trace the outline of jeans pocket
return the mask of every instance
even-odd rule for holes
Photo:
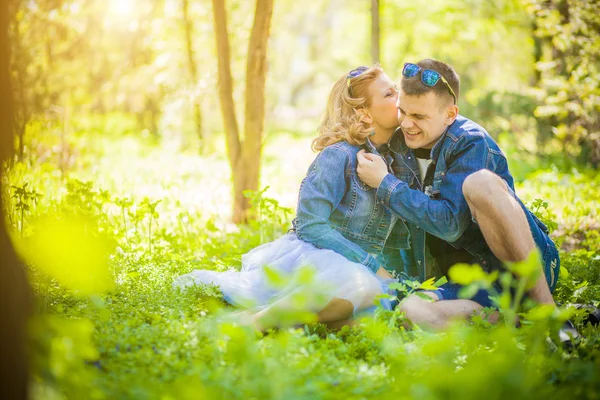
[[[545,277],[551,292],[554,290],[558,281],[560,269],[560,260],[558,251],[555,245],[552,241],[548,239],[547,241],[546,248],[543,255],[544,271]]]

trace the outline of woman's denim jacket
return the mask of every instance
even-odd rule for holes
[[[300,187],[297,215],[293,222],[294,229],[300,239],[317,247],[335,251],[350,260],[364,265],[374,272],[383,264],[383,260],[393,258],[395,263],[401,263],[399,249],[408,248],[408,230],[405,224],[399,221],[389,208],[376,201],[376,192],[358,178],[356,170],[357,164],[357,153],[363,148],[370,152],[377,153],[371,142],[367,141],[364,146],[357,146],[344,142],[338,142],[323,149],[311,165]],[[391,256],[382,258],[385,253]]]
[[[382,205],[407,222],[410,233],[411,252],[406,254],[414,256],[413,266],[405,259],[404,266],[406,274],[423,279],[434,275],[426,253],[425,232],[430,233],[448,242],[454,247],[466,250],[476,258],[486,259],[491,252],[478,226],[472,218],[470,210],[462,192],[462,185],[468,175],[482,169],[490,170],[502,178],[514,192],[514,181],[509,171],[506,158],[498,146],[491,137],[483,128],[472,121],[459,115],[433,147],[431,151],[431,161],[427,173],[433,175],[433,183],[431,187],[423,188],[419,173],[419,168],[414,152],[406,146],[401,133],[394,135],[389,146],[395,161],[394,175],[388,174],[383,180],[377,190],[377,202]],[[531,213],[533,219],[544,232],[548,232],[546,227]],[[528,212],[523,204],[519,201],[523,209]]]

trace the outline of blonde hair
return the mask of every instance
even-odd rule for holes
[[[361,115],[357,110],[370,106],[371,96],[368,90],[372,82],[376,80],[383,72],[381,66],[375,65],[356,77],[351,78],[349,87],[347,81],[347,75],[343,76],[336,81],[329,95],[326,111],[318,128],[319,136],[312,141],[312,150],[319,151],[330,145],[343,141],[356,145],[361,145],[365,143],[367,138],[371,133],[370,126],[361,120]]]

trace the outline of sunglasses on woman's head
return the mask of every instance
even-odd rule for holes
[[[425,85],[431,87],[435,86],[440,80],[445,84],[448,89],[454,100],[454,104],[458,103],[457,102],[457,98],[452,88],[446,79],[438,72],[434,70],[428,69],[424,69],[417,65],[412,63],[405,63],[403,68],[402,75],[407,78],[411,78],[421,73],[421,82]]]
[[[350,86],[351,80],[352,79],[360,75],[369,69],[369,67],[363,66],[359,66],[348,73],[346,82],[350,96],[353,96],[352,91]]]

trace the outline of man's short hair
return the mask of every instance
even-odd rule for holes
[[[409,78],[403,77],[401,81],[401,88],[403,92],[410,96],[421,96],[433,91],[438,96],[453,102],[454,99],[448,88],[441,80],[432,87],[423,84],[420,78],[421,71],[417,76]],[[460,80],[459,76],[451,66],[443,62],[432,59],[424,59],[416,63],[416,64],[423,69],[431,69],[441,74],[446,79],[456,95],[456,102],[458,102],[460,87]]]

